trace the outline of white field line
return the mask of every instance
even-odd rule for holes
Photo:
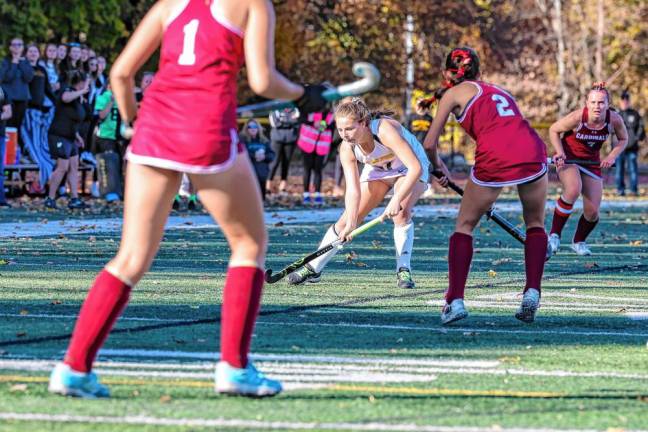
[[[644,310],[648,309],[648,305],[636,306],[638,305],[621,304],[617,305],[611,304],[605,305],[608,307],[599,307],[602,306],[589,303],[563,302],[553,302],[541,301],[540,310],[553,311],[580,311],[603,312],[619,312],[629,309]],[[472,307],[498,309],[514,309],[519,307],[521,299],[519,300],[491,301],[466,301],[466,307]],[[441,307],[445,305],[445,300],[432,300],[425,303],[428,305]]]
[[[441,426],[430,426],[411,423],[381,423],[377,422],[363,423],[329,423],[307,422],[269,421],[234,419],[213,419],[167,418],[144,416],[125,416],[121,417],[101,416],[85,416],[62,414],[55,415],[51,414],[0,412],[0,419],[15,421],[33,421],[60,423],[120,424],[141,425],[198,427],[231,428],[265,430],[311,430],[315,429],[332,430],[371,431],[422,432],[598,432],[591,429],[559,429],[537,428],[503,428],[499,426],[489,427],[471,427],[457,426],[453,427]],[[638,430],[627,430],[624,432],[647,432]]]
[[[0,314],[0,317],[23,318],[41,318],[64,319],[71,319],[75,320],[79,315],[51,314],[34,314],[28,313],[26,314]],[[155,322],[173,322],[184,321],[180,319],[173,320],[173,319],[152,318],[134,317],[120,317],[119,320],[128,321]]]
[[[384,329],[412,331],[412,330],[442,333],[459,332],[471,334],[487,333],[500,334],[518,334],[541,335],[549,334],[554,335],[585,336],[602,336],[639,337],[641,338],[648,337],[648,333],[621,332],[607,331],[547,330],[513,330],[486,328],[444,327],[432,327],[401,325],[383,325],[363,324],[347,323],[343,322],[335,323],[314,323],[262,322],[260,321],[256,324],[291,326],[311,326],[334,327],[343,327],[373,329]]]
[[[550,290],[543,290],[542,294],[542,298],[545,299],[548,297],[554,297],[585,300],[600,300],[606,302],[612,301],[618,304],[619,303],[635,305],[648,304],[648,298],[624,297],[587,295],[581,294],[575,294],[563,292],[557,292]],[[491,299],[499,299],[521,301],[522,293],[518,291],[519,292],[506,292],[476,295],[473,298],[482,300]]]
[[[345,322],[331,323],[280,322],[270,322],[259,320],[256,325],[277,325],[289,327],[301,326],[314,327],[320,326],[327,327],[361,328],[376,329],[429,331],[439,333],[461,332],[468,333],[521,334],[543,335],[546,334],[580,336],[599,336],[606,337],[610,336],[633,337],[648,337],[648,333],[600,331],[558,330],[513,330],[486,328],[462,328],[437,326],[437,327],[398,325],[361,324],[357,324]],[[120,320],[129,321],[180,322],[191,322],[191,320],[178,320],[155,318],[121,317]],[[23,318],[36,317],[36,315],[6,314],[0,314],[0,317],[14,317]],[[73,320],[77,316],[67,315],[42,315],[49,318],[60,319],[68,318]],[[636,313],[630,311],[628,317],[635,320],[644,320],[643,315],[639,315],[633,318]],[[618,312],[618,310],[611,310],[611,312]],[[543,311],[549,309],[542,307]],[[592,309],[587,309],[587,311],[592,311]]]
[[[105,218],[103,219],[68,219],[60,221],[9,223],[0,223],[0,238],[18,238],[56,235],[61,234],[85,234],[103,232],[113,232],[121,230],[122,218]],[[265,223],[270,226],[280,222],[287,224],[308,224],[327,223],[336,221],[342,213],[342,208],[329,208],[316,211],[308,210],[298,210],[266,211],[264,215]],[[190,216],[170,216],[165,229],[202,229],[209,228],[214,229],[218,227],[208,215],[194,215]],[[456,216],[458,209],[458,204],[448,204],[438,205],[420,205],[414,211],[416,217],[446,216],[451,217]],[[648,208],[648,200],[641,201],[619,201],[603,202],[600,210],[636,208]],[[497,211],[521,213],[521,207],[518,202],[501,204],[497,206]],[[379,207],[369,214],[369,218],[377,217],[385,208]],[[573,208],[582,209],[582,201],[580,199]],[[547,209],[553,209],[553,202],[547,202]]]
[[[371,365],[424,366],[466,367],[485,368],[497,367],[501,363],[496,360],[457,360],[435,359],[393,358],[359,357],[325,356],[285,354],[268,354],[252,353],[251,358],[256,362],[302,362],[344,364],[357,364],[367,366]],[[112,349],[101,349],[99,355],[103,357],[123,357],[177,358],[175,359],[187,358],[207,360],[213,360],[221,357],[219,352],[193,352],[162,350],[113,349]]]
[[[580,372],[560,370],[534,370],[515,368],[425,367],[395,367],[384,365],[365,366],[344,364],[338,365],[286,362],[282,364],[257,362],[257,366],[265,372],[287,383],[304,386],[310,383],[328,384],[350,382],[360,383],[379,382],[428,382],[434,380],[438,374],[492,375],[503,376],[509,375],[563,378],[569,377],[588,378],[612,378],[648,381],[648,374],[595,371]],[[164,378],[190,378],[202,380],[212,380],[215,363],[207,364],[203,363],[191,364],[118,362],[102,361],[97,363],[95,371],[101,375]],[[37,372],[50,371],[57,362],[50,360],[9,360],[0,360],[0,369]],[[186,372],[194,368],[204,372]]]
[[[648,320],[648,312],[627,312],[623,314],[632,320]]]
[[[353,372],[345,370],[333,372],[319,370],[315,367],[305,373],[297,373],[286,368],[281,368],[277,370],[267,366],[263,368],[265,373],[272,374],[273,378],[278,379],[286,383],[300,384],[302,388],[307,384],[366,383],[412,383],[417,382],[422,383],[434,381],[437,376],[430,374],[396,373],[387,370],[378,372],[360,371]],[[102,376],[116,376],[145,378],[191,379],[208,381],[214,379],[214,372],[159,371],[106,368],[98,367],[92,370]],[[0,361],[0,369],[38,371],[42,372],[51,371],[53,366],[49,364],[36,365],[30,364],[24,367],[17,362],[7,363]]]

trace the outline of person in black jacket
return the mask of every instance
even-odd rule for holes
[[[85,204],[78,198],[79,160],[79,147],[84,147],[84,142],[79,132],[79,127],[86,118],[87,105],[85,98],[89,90],[89,83],[84,72],[76,71],[70,77],[70,84],[65,86],[57,99],[54,118],[50,127],[48,136],[50,155],[57,160],[55,169],[50,178],[48,196],[45,202],[45,207],[53,209],[57,208],[55,200],[56,193],[63,177],[67,173],[71,197],[67,208],[74,209],[84,208]]]
[[[266,183],[270,170],[270,163],[275,159],[275,153],[271,148],[269,142],[260,125],[254,119],[250,119],[244,126],[240,134],[240,141],[245,144],[251,161],[258,179],[263,199],[265,200],[266,192]]]
[[[28,61],[34,70],[34,75],[29,85],[30,95],[31,95],[20,132],[25,148],[28,152],[30,157],[39,166],[40,180],[39,185],[45,186],[53,170],[54,163],[49,153],[47,134],[49,126],[48,116],[51,108],[47,102],[57,100],[51,87],[47,70],[43,65],[39,63],[40,51],[36,44],[28,44],[26,56]]]
[[[33,77],[34,71],[30,64],[23,56],[24,48],[24,44],[22,39],[16,37],[11,40],[9,48],[10,55],[4,59],[0,65],[0,82],[12,100],[12,118],[7,122],[7,126],[14,127],[19,131],[21,126],[30,96],[29,84]],[[24,149],[20,133],[18,137],[21,150]]]
[[[616,184],[618,196],[625,196],[625,171],[627,165],[631,194],[638,196],[638,166],[637,159],[639,147],[639,142],[645,139],[646,135],[644,126],[644,122],[639,112],[631,107],[629,92],[626,90],[621,93],[620,109],[619,113],[623,119],[628,133],[628,143],[624,151],[619,156],[616,162]]]

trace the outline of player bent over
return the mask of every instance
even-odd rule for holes
[[[427,188],[429,173],[429,162],[422,146],[413,134],[384,112],[372,112],[361,98],[352,98],[341,103],[335,108],[335,118],[338,130],[343,141],[340,146],[340,158],[347,186],[345,196],[345,209],[339,220],[329,228],[320,244],[320,248],[338,239],[349,240],[348,236],[364,219],[371,210],[380,205],[387,193],[393,189],[393,196],[386,207],[384,215],[393,219],[396,257],[397,286],[401,288],[415,288],[411,273],[411,259],[414,236],[414,225],[412,221],[412,210],[417,201]],[[289,283],[294,284],[319,281],[323,269],[339,249],[335,248],[288,276]],[[358,161],[364,164],[362,172],[358,173]]]
[[[127,154],[128,161],[122,239],[118,253],[98,275],[80,311],[65,358],[51,373],[49,389],[53,393],[88,398],[109,397],[109,391],[91,370],[96,355],[128,301],[131,289],[149,268],[159,246],[167,218],[184,171],[188,174],[204,205],[222,229],[232,250],[224,288],[221,324],[221,358],[216,368],[215,389],[221,393],[254,396],[273,396],[282,390],[282,385],[258,372],[247,357],[260,302],[264,277],[263,272],[267,239],[258,184],[245,149],[237,140],[236,107],[237,75],[245,60],[251,90],[268,98],[298,99],[297,105],[304,112],[317,111],[327,104],[321,95],[324,86],[303,87],[289,81],[276,71],[274,63],[274,12],[268,0],[161,0],[154,5],[144,18],[112,68],[111,83],[124,122],[128,124],[138,115],[133,138]],[[133,88],[133,76],[161,43],[160,69],[148,90],[138,113]]]
[[[579,255],[591,255],[591,251],[585,240],[599,222],[599,210],[602,198],[603,183],[600,169],[611,167],[627,145],[628,135],[622,117],[609,109],[609,95],[604,83],[594,84],[588,93],[585,107],[574,111],[552,124],[549,131],[550,140],[555,151],[554,160],[563,191],[556,203],[550,234],[547,255],[548,259],[559,250],[562,231],[571,213],[575,202],[582,193],[583,199],[583,213],[580,218],[571,245],[572,250]],[[618,141],[608,156],[600,160],[600,150],[612,133],[616,134]],[[564,164],[564,159],[576,159],[595,163],[599,162],[598,166],[594,165]]]
[[[542,140],[521,114],[513,97],[506,91],[494,85],[479,80],[480,72],[480,62],[476,52],[471,47],[454,48],[447,56],[444,73],[445,81],[444,88],[437,92],[442,94],[436,116],[424,142],[425,148],[430,150],[432,164],[448,174],[437,153],[438,140],[450,113],[454,116],[468,134],[476,141],[475,162],[462,199],[454,233],[450,237],[448,258],[449,266],[449,287],[445,294],[446,302],[441,317],[442,323],[447,324],[469,316],[464,304],[464,291],[473,253],[473,230],[483,215],[490,209],[504,186],[516,185],[523,210],[523,216],[526,226],[525,258],[526,282],[522,303],[515,316],[525,322],[533,322],[539,304],[542,276],[544,268],[547,238],[544,226],[544,208],[546,200],[547,182],[546,148]]]

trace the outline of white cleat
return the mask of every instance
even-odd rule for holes
[[[592,253],[589,247],[586,242],[580,242],[576,243],[572,243],[571,248],[577,255],[582,256],[588,256],[592,254]]]
[[[531,323],[534,321],[536,312],[539,307],[540,301],[540,292],[534,288],[530,288],[524,293],[521,305],[515,315],[517,319],[526,323]]]
[[[443,326],[465,318],[469,315],[465,307],[463,299],[454,299],[450,304],[446,304],[442,310],[441,319]]]
[[[546,258],[548,260],[549,258],[557,253],[560,247],[560,237],[555,233],[553,233],[549,235],[548,242]]]

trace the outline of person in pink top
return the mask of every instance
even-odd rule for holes
[[[432,165],[444,173],[441,183],[445,185],[449,175],[437,152],[438,140],[451,113],[468,134],[476,141],[475,162],[462,199],[454,233],[450,237],[448,258],[449,266],[449,286],[445,296],[446,302],[441,317],[443,325],[468,317],[464,302],[464,291],[473,253],[472,233],[482,216],[490,209],[504,186],[516,186],[523,209],[523,215],[526,226],[525,259],[526,281],[522,303],[515,316],[523,322],[533,322],[540,298],[541,280],[544,268],[547,238],[544,226],[544,209],[547,191],[547,179],[546,148],[544,143],[520,112],[513,97],[505,90],[495,85],[480,81],[480,60],[476,52],[468,46],[452,49],[447,55],[443,74],[445,79],[444,88],[436,92],[440,99],[437,113],[425,139],[424,147],[430,151]]]
[[[160,0],[150,9],[111,68],[110,81],[125,129],[135,120],[133,137],[126,155],[129,161],[126,178],[122,240],[117,254],[97,276],[80,311],[66,355],[51,373],[49,392],[88,398],[109,397],[109,391],[91,370],[96,355],[128,301],[131,290],[149,268],[162,240],[164,227],[183,174],[188,174],[203,204],[222,229],[232,250],[225,282],[221,318],[221,358],[216,367],[215,388],[217,392],[258,397],[275,395],[282,390],[281,384],[257,371],[247,357],[261,298],[267,238],[263,217],[261,198],[253,168],[236,132],[237,75],[245,61],[251,90],[265,98],[295,100],[301,112],[320,111],[327,103],[322,96],[323,86],[303,86],[293,83],[277,72],[274,59],[274,11],[269,0]],[[159,69],[138,111],[134,93],[134,78],[138,70],[161,45]]]

